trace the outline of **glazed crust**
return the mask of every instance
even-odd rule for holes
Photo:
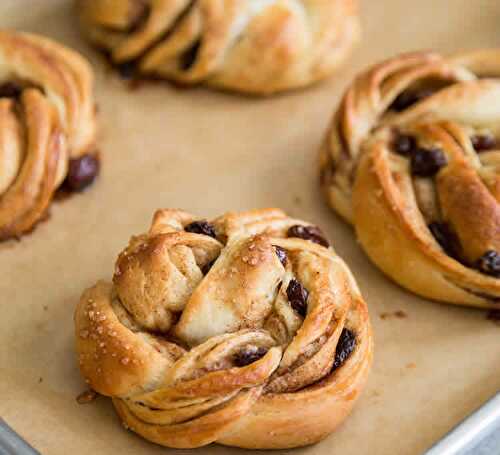
[[[55,192],[65,179],[70,161],[93,152],[95,137],[95,110],[92,95],[92,74],[89,64],[75,52],[41,36],[9,31],[0,31],[0,61],[2,65],[0,82],[0,240],[17,237],[33,229],[34,225],[44,217]]]
[[[302,221],[289,218],[279,209],[268,209],[250,212],[225,214],[208,224],[213,231],[191,230],[195,217],[179,210],[160,210],[156,214],[149,232],[134,238],[118,258],[112,283],[101,282],[84,292],[75,314],[76,345],[82,374],[91,388],[111,398],[125,426],[151,441],[168,447],[183,448],[199,447],[213,442],[247,448],[286,448],[313,444],[330,434],[349,414],[366,381],[372,360],[373,342],[367,307],[349,270],[332,249],[301,238],[290,237],[291,226],[310,226]],[[296,311],[289,300],[288,289],[294,279],[308,291],[304,313]],[[249,353],[260,353],[246,362],[237,360]],[[350,352],[344,351],[349,333],[352,341]]]
[[[137,73],[147,76],[166,79],[181,84],[199,84],[246,93],[262,95],[307,86],[328,76],[347,58],[360,35],[357,2],[352,0],[143,0],[78,0],[82,26],[90,40],[109,54],[113,63],[117,65],[133,62]]]
[[[496,100],[500,99],[500,83],[494,78],[500,76],[500,51],[490,50],[449,58],[428,52],[405,54],[381,63],[359,76],[349,88],[337,113],[320,153],[321,183],[330,204],[343,218],[354,225],[361,244],[372,260],[388,275],[401,285],[422,296],[445,302],[488,308],[498,307],[500,300],[500,278],[494,268],[484,271],[478,264],[487,253],[500,253],[500,148],[498,122],[500,115]],[[422,175],[414,168],[415,150],[436,151],[445,161],[430,175]],[[409,153],[398,151],[398,140],[412,149]]]

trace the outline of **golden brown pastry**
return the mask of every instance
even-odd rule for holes
[[[101,282],[84,292],[75,314],[76,343],[81,372],[91,388],[111,398],[126,427],[151,441],[168,447],[187,448],[203,446],[213,442],[248,448],[287,448],[315,443],[330,434],[349,414],[366,381],[372,358],[372,335],[366,305],[348,268],[329,246],[318,227],[288,217],[279,209],[265,209],[242,213],[228,213],[208,223],[180,210],[160,210],[155,215],[149,232],[133,238],[117,260],[112,284]]]
[[[388,275],[401,285],[422,296],[446,302],[494,309],[500,305],[500,82],[500,50],[486,50],[450,58],[431,52],[405,54],[383,62],[360,75],[349,88],[335,117],[320,154],[321,181],[329,202],[338,213],[354,225],[361,244],[372,260]]]
[[[267,94],[307,86],[330,75],[349,55],[360,34],[356,0],[116,0],[77,0],[83,29],[92,42],[108,53],[113,63],[121,68],[123,75],[138,74],[167,80],[186,85],[199,84],[253,94]]]
[[[92,74],[88,63],[77,53],[41,36],[9,31],[0,31],[0,240],[17,237],[31,230],[37,222],[44,218],[56,190],[63,184],[68,190],[79,191],[92,182],[99,169],[98,161],[95,155],[95,111],[92,90]]]

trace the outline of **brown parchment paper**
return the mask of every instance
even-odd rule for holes
[[[211,92],[203,89],[179,90],[164,84],[146,86],[131,92],[103,63],[79,35],[71,0],[0,0],[0,26],[43,33],[83,52],[95,66],[103,167],[101,178],[88,192],[53,205],[50,221],[40,225],[32,235],[0,246],[0,415],[43,454],[138,453],[182,453],[150,444],[121,427],[108,399],[102,397],[90,405],[78,405],[74,399],[85,387],[79,375],[73,349],[73,310],[82,290],[101,278],[110,278],[116,255],[132,235],[147,228],[154,210],[160,207],[179,207],[208,218],[224,211],[276,206],[321,226],[354,272],[368,302],[376,336],[376,356],[369,384],[353,414],[333,436],[313,447],[296,450],[295,454],[419,454],[470,412],[500,389],[500,327],[487,320],[484,312],[437,304],[414,297],[387,280],[367,259],[355,241],[352,230],[331,212],[321,197],[317,183],[316,153],[332,114],[348,81],[363,67],[397,52],[429,47],[444,51],[500,46],[500,3],[496,0],[363,0],[364,41],[346,67],[329,81],[306,91],[262,100]],[[243,451],[214,445],[185,453],[237,455]],[[402,310],[407,317],[381,316]]]

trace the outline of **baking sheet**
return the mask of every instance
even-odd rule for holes
[[[491,399],[463,421],[425,453],[425,455],[492,455],[500,453],[500,392],[496,396]]]
[[[27,443],[13,430],[8,426],[2,418],[0,418],[0,455],[40,455],[40,453],[34,449]]]
[[[76,26],[71,0],[1,0],[0,5],[0,26],[34,31],[56,38],[86,54],[95,65],[103,164],[101,179],[88,191],[52,206],[51,219],[22,241],[0,244],[0,415],[42,454],[120,453],[125,454],[181,453],[153,445],[122,429],[109,400],[102,397],[90,405],[77,405],[75,397],[84,390],[73,352],[72,312],[82,290],[101,278],[110,278],[117,254],[132,234],[146,230],[154,210],[159,207],[179,207],[208,218],[226,211],[272,206],[282,207],[291,214],[320,225],[352,269],[369,304],[375,332],[376,352],[370,383],[352,415],[334,435],[316,446],[293,451],[297,454],[419,454],[500,389],[500,327],[487,319],[484,312],[437,304],[412,296],[393,284],[370,264],[356,243],[352,231],[324,205],[317,183],[316,163],[317,149],[344,88],[358,70],[396,52],[429,47],[444,51],[500,46],[500,5],[497,0],[422,0],[418,2],[395,0],[363,0],[364,40],[348,65],[329,81],[304,92],[262,100],[200,90],[179,90],[162,83],[146,86],[130,92],[81,38]],[[245,452],[214,445],[191,453],[234,455]]]

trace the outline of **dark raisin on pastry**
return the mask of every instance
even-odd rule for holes
[[[497,324],[500,325],[500,310],[492,310],[487,313],[487,319],[492,321]]]
[[[100,172],[100,163],[98,157],[89,153],[78,158],[70,160],[67,175],[63,185],[64,189],[73,192],[78,192],[82,191],[92,183]]]
[[[305,287],[296,279],[292,279],[289,283],[286,291],[289,302],[292,307],[297,313],[303,317],[305,317],[307,313],[307,302],[309,293]]]
[[[401,155],[406,156],[410,156],[413,151],[417,148],[417,142],[414,136],[403,134],[398,134],[395,139],[393,145],[395,152]]]
[[[252,346],[248,346],[240,351],[234,354],[233,359],[235,366],[242,367],[251,364],[263,357],[267,352],[267,348]]]
[[[477,268],[482,272],[488,275],[496,277],[500,277],[500,254],[493,250],[489,250],[481,256],[477,262]]]
[[[113,65],[115,66],[119,74],[122,79],[127,80],[133,79],[136,75],[137,71],[137,65],[135,61],[127,61],[129,62],[125,62],[118,64]]]
[[[397,112],[401,112],[406,109],[417,103],[430,96],[434,93],[434,90],[427,88],[420,88],[422,89],[410,90],[405,91],[398,95],[389,108],[389,109]]]
[[[286,251],[282,248],[278,246],[274,246],[276,254],[278,258],[284,267],[286,266],[287,260],[287,255]]]
[[[183,71],[187,71],[192,68],[195,62],[201,47],[201,40],[197,40],[181,57],[180,62],[180,66]]]
[[[354,350],[356,345],[356,338],[354,333],[350,330],[346,328],[343,328],[337,344],[334,362],[333,364],[332,371],[338,369],[347,360]]]
[[[428,225],[428,227],[431,233],[436,240],[445,252],[449,256],[459,261],[460,254],[459,253],[460,249],[458,239],[454,232],[450,228],[448,224],[444,223],[437,222],[433,222]]]
[[[311,241],[315,243],[319,244],[325,247],[329,247],[329,243],[324,236],[321,230],[317,226],[312,226],[294,225],[288,229],[287,233],[287,237],[293,237]]]
[[[5,83],[0,85],[0,98],[11,98],[15,99],[19,98],[23,90],[21,86],[13,82],[7,82]]]
[[[411,171],[412,175],[423,177],[433,177],[441,168],[447,164],[447,160],[445,155],[442,150],[435,148],[432,149],[418,148],[411,153]]]
[[[476,135],[471,137],[471,142],[476,152],[481,152],[495,149],[497,145],[496,138],[491,135],[484,134],[480,135]]]
[[[206,275],[210,270],[215,263],[216,261],[216,259],[210,262],[209,262],[203,266],[201,270],[204,275]]]
[[[211,237],[216,238],[216,233],[214,227],[210,223],[205,220],[196,221],[189,224],[183,229],[187,232],[193,233],[210,236]]]

